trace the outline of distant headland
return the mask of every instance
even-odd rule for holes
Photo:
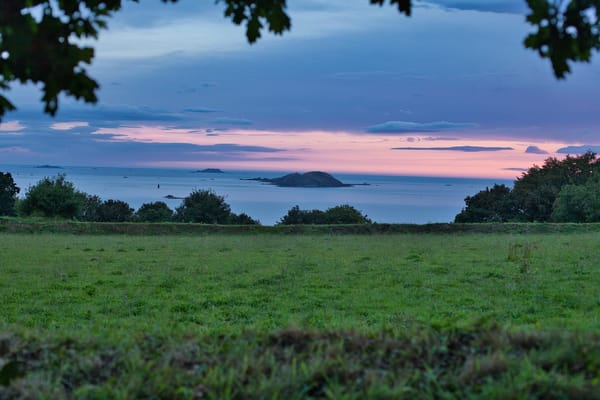
[[[251,180],[269,183],[282,187],[326,188],[339,187],[347,187],[354,186],[351,184],[347,184],[340,181],[328,173],[319,171],[313,171],[302,174],[294,173],[276,178],[242,178],[242,180]]]

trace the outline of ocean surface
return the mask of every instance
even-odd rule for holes
[[[243,212],[258,220],[264,225],[275,225],[293,206],[299,205],[301,209],[326,209],[337,205],[348,204],[355,207],[377,223],[414,223],[451,222],[464,206],[464,198],[496,183],[503,183],[512,187],[512,181],[499,179],[456,178],[342,174],[332,174],[338,179],[345,183],[362,185],[338,188],[283,188],[261,182],[241,179],[261,177],[272,178],[284,175],[291,172],[239,171],[226,171],[222,173],[209,173],[183,169],[95,167],[69,167],[53,168],[36,166],[0,165],[0,171],[11,173],[16,183],[21,189],[20,197],[24,196],[28,187],[47,177],[65,174],[67,180],[73,182],[78,190],[100,196],[103,200],[114,199],[126,201],[135,209],[148,202],[163,201],[173,209],[179,206],[182,200],[165,198],[165,196],[186,197],[193,189],[210,189],[224,197],[235,213]]]

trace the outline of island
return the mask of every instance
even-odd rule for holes
[[[54,165],[45,164],[43,165],[39,165],[35,166],[35,168],[42,169],[63,169],[63,167]]]
[[[205,168],[207,169],[199,170],[194,171],[194,173],[223,173],[225,172],[220,169],[216,168]]]
[[[180,197],[169,194],[169,195],[164,196],[164,198],[169,199],[184,199],[184,197]]]
[[[347,187],[354,186],[351,184],[346,184],[333,177],[333,176],[325,172],[317,171],[313,171],[302,174],[294,173],[276,178],[242,178],[242,180],[251,180],[264,182],[276,185],[280,187],[293,187],[316,188]]]

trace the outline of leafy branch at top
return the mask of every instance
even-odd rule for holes
[[[94,49],[82,43],[81,39],[96,39],[101,29],[107,29],[108,19],[121,9],[124,0],[0,0],[0,93],[4,93],[9,90],[12,82],[40,84],[45,112],[54,116],[59,106],[59,97],[61,93],[89,103],[97,102],[98,83],[88,75],[85,66],[91,64],[94,57]],[[549,58],[556,78],[564,78],[570,71],[570,62],[589,62],[593,51],[600,49],[600,28],[598,20],[600,13],[600,0],[526,0],[531,11],[526,20],[538,30],[525,38],[525,46],[538,52],[542,58]],[[238,25],[245,24],[248,43],[255,43],[265,29],[275,34],[282,34],[291,28],[291,20],[286,11],[286,0],[214,0],[225,5],[224,15]],[[407,16],[411,16],[411,0],[369,0],[371,4],[382,6],[387,3]],[[0,116],[15,108],[8,98],[0,94]],[[179,0],[160,0],[165,3],[175,3]]]

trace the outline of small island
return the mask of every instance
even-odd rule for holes
[[[63,169],[63,167],[54,165],[44,164],[45,165],[41,165],[35,166],[35,168],[42,169]]]
[[[225,172],[220,169],[216,168],[205,168],[207,169],[197,170],[193,172],[195,173],[223,173]]]
[[[302,174],[294,173],[276,178],[257,178],[241,179],[244,180],[251,180],[264,182],[276,185],[280,187],[293,187],[316,188],[347,187],[354,186],[351,184],[346,184],[333,177],[333,176],[327,173],[319,171],[313,171]]]

